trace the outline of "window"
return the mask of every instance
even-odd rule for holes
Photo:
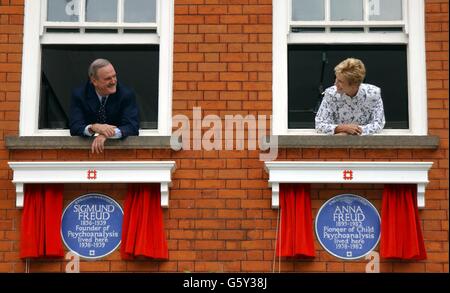
[[[112,62],[117,72],[119,81],[134,89],[140,110],[141,120],[140,135],[170,135],[171,131],[172,66],[173,36],[173,0],[42,0],[25,2],[25,18],[22,81],[21,98],[20,136],[68,136],[68,116],[71,90],[87,81],[87,67],[95,58],[106,58]]]
[[[334,67],[345,58],[354,57],[363,60],[367,68],[366,82],[381,87],[386,119],[386,125],[381,135],[427,135],[427,109],[425,63],[424,19],[424,5],[422,0],[285,0],[273,2],[273,113],[274,117],[273,134],[278,135],[299,135],[314,134],[314,117],[321,100],[321,92],[334,83]]]
[[[315,125],[314,120],[322,98],[321,94],[326,88],[334,83],[334,66],[349,56],[363,60],[367,70],[365,82],[379,86],[382,90],[382,96],[384,104],[386,123],[384,129],[409,129],[408,110],[408,99],[406,49],[406,45],[305,45],[288,45],[288,129],[314,129]]]
[[[70,104],[71,93],[69,89],[75,88],[85,82],[87,74],[87,68],[91,61],[99,57],[111,60],[117,72],[119,81],[132,87],[136,94],[137,103],[140,109],[140,129],[157,129],[158,123],[158,72],[159,62],[159,47],[155,45],[122,45],[118,46],[98,45],[42,45],[40,103],[38,129],[67,129],[68,116]]]

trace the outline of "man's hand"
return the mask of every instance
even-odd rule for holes
[[[99,134],[94,140],[91,146],[91,152],[97,154],[99,154],[103,152],[104,148],[104,142],[106,141],[107,137],[101,134]]]
[[[362,129],[359,125],[353,124],[339,124],[335,129],[335,134],[340,134],[344,133],[352,135],[361,135],[362,133]]]
[[[91,126],[91,130],[96,133],[103,135],[107,138],[112,137],[116,134],[115,133],[116,126],[112,125],[104,124],[94,124]]]

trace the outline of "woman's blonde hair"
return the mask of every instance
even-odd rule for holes
[[[334,68],[335,74],[340,74],[344,76],[349,83],[350,85],[357,84],[361,84],[365,78],[366,72],[365,66],[361,60],[354,58],[350,58],[346,59],[340,63]]]

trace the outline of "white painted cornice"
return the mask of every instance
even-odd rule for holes
[[[265,162],[265,168],[269,175],[269,184],[272,188],[272,208],[279,208],[279,183],[360,183],[383,184],[417,184],[417,200],[419,208],[425,208],[425,187],[428,182],[428,172],[433,163],[429,162],[364,162],[346,161],[342,162],[320,161],[307,161],[303,162],[293,161],[280,161],[276,162]]]
[[[90,161],[88,162],[10,162],[8,163],[14,173],[12,182],[16,185],[16,206],[22,209],[24,201],[24,184],[37,183],[160,183],[161,193],[161,207],[168,207],[169,190],[169,186],[171,182],[171,174],[175,168],[175,161]]]

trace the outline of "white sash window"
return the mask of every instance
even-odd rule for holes
[[[140,135],[171,135],[171,125],[174,0],[34,0],[25,2],[24,37],[22,71],[22,81],[21,97],[20,136],[68,136],[67,117],[71,90],[75,84],[79,85],[87,80],[88,60],[101,57],[105,52],[107,60],[111,58],[119,77],[119,81],[134,89],[136,93],[138,103],[144,116],[142,120]],[[129,68],[115,64],[120,62],[127,64]]]
[[[362,59],[367,68],[367,82],[381,87],[383,101],[385,105],[386,126],[381,135],[427,135],[427,108],[425,46],[425,12],[423,0],[281,0],[273,2],[273,112],[274,118],[273,135],[309,135],[316,134],[314,127],[315,107],[320,100],[319,91],[333,85],[334,79],[334,66],[345,58],[354,57]],[[320,71],[322,63],[326,63],[324,74]]]

